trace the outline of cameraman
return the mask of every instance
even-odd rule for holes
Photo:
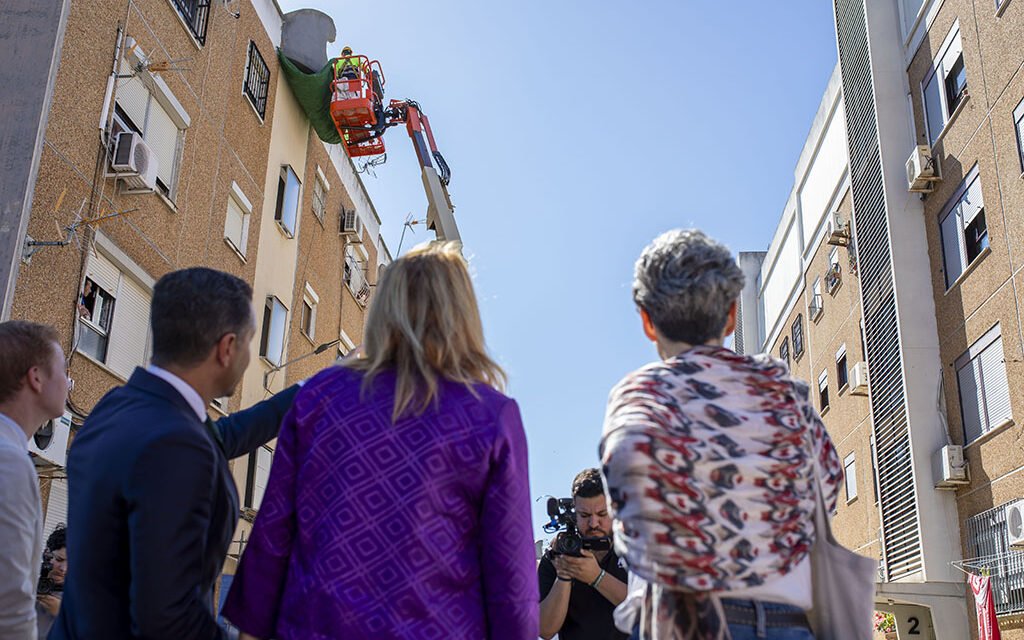
[[[40,576],[36,608],[37,616],[38,638],[42,640],[48,636],[50,629],[59,612],[67,568],[67,539],[66,526],[62,524],[57,526],[47,539],[43,564]]]
[[[614,625],[613,611],[626,597],[627,571],[613,550],[601,551],[582,550],[582,557],[554,554],[550,548],[540,561],[538,573],[541,600],[540,607],[540,631],[543,638],[550,639],[557,633],[560,640],[625,640],[628,636],[618,631]],[[605,537],[611,539],[611,518],[608,512],[602,478],[598,469],[592,468],[580,472],[573,481],[572,490],[576,523],[579,533],[585,540]]]

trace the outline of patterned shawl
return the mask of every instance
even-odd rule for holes
[[[815,507],[812,453],[818,457],[826,503],[833,508],[842,476],[841,464],[818,414],[808,400],[808,385],[791,378],[784,363],[766,356],[743,356],[721,347],[697,346],[667,361],[649,364],[624,378],[610,393],[601,452],[617,552],[628,561],[630,570],[651,583],[643,605],[641,638],[659,640],[729,638],[717,596],[732,590],[753,587],[788,572],[809,555],[814,539],[813,511]]]

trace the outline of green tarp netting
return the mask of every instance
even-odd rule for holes
[[[294,94],[321,140],[330,144],[339,144],[343,141],[335,126],[330,114],[331,83],[333,79],[333,60],[316,73],[310,74],[303,72],[286,56],[278,49],[278,55],[285,78]]]

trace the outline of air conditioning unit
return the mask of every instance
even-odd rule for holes
[[[850,373],[850,394],[868,396],[868,370],[866,362],[858,362],[853,367]]]
[[[921,193],[930,193],[933,189],[932,183],[941,179],[939,175],[937,158],[933,157],[930,145],[917,145],[905,164],[909,191]]]
[[[849,246],[851,237],[850,230],[850,226],[849,222],[844,222],[839,211],[834,211],[832,214],[832,228],[827,243],[831,245],[844,247]]]
[[[932,461],[936,489],[954,489],[969,484],[967,465],[963,457],[963,447],[958,445],[947,445],[936,451]]]
[[[1008,542],[1010,547],[1014,549],[1024,549],[1024,500],[1020,500],[1009,504],[1005,508],[1005,515],[1007,527]]]
[[[119,134],[114,147],[111,167],[115,175],[123,181],[129,192],[153,192],[156,188],[158,161],[154,152],[144,141],[141,135],[134,132],[126,131]]]
[[[44,461],[61,467],[65,467],[69,439],[72,422],[72,417],[70,413],[66,413],[58,418],[49,421],[41,427],[29,441],[29,451]]]
[[[350,242],[355,243],[361,243],[363,227],[362,221],[355,210],[348,210],[343,208],[341,213],[340,228],[340,234],[348,237]]]

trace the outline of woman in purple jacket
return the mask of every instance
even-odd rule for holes
[[[315,640],[371,638],[536,639],[538,632],[538,603],[525,437],[516,403],[498,391],[506,376],[485,351],[481,322],[470,277],[457,245],[436,243],[412,251],[389,266],[379,283],[368,317],[361,355],[314,376],[301,390],[283,424],[263,504],[222,613],[243,632],[242,637]]]

